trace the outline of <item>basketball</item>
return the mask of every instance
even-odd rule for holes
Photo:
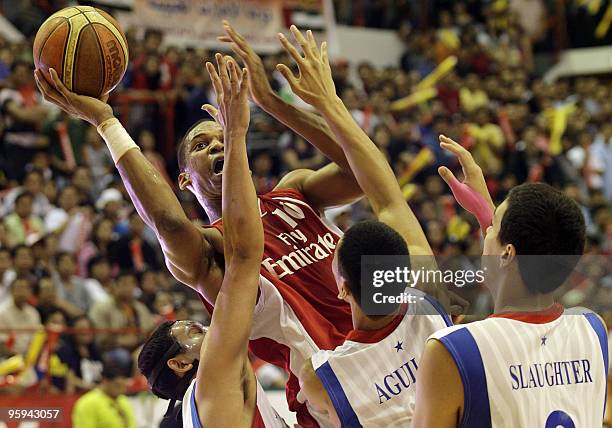
[[[98,98],[114,89],[121,80],[127,68],[128,60],[128,48],[126,38],[115,19],[102,10],[86,6],[66,7],[50,16],[41,26],[37,32],[33,46],[33,57],[36,68],[41,70],[50,81],[49,68],[55,69],[62,81],[68,89],[76,93]]]

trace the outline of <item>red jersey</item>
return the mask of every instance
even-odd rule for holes
[[[299,385],[296,375],[303,361],[319,349],[331,350],[343,343],[346,334],[353,329],[349,304],[337,298],[338,291],[332,271],[332,262],[335,249],[342,232],[332,225],[313,209],[300,192],[292,189],[283,189],[259,196],[259,206],[264,232],[264,252],[261,269],[260,292],[257,306],[264,306],[269,315],[255,315],[250,345],[251,351],[260,358],[287,370],[290,376],[287,385],[287,398],[290,409],[297,412],[299,424],[305,428],[318,426],[316,420],[312,418],[307,407],[296,400]],[[221,218],[210,226],[223,231],[223,224]],[[204,301],[205,305],[211,310],[211,305]]]

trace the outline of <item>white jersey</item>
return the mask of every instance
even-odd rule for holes
[[[258,380],[257,382],[256,405],[252,428],[288,428],[288,426],[274,409],[268,400],[266,395]],[[196,380],[194,379],[191,383],[184,396],[182,403],[182,416],[183,428],[203,428],[199,417],[195,400],[195,394]]]
[[[259,294],[254,313],[250,337],[251,343],[249,349],[253,350],[257,345],[260,349],[268,349],[268,352],[284,356],[281,362],[287,361],[286,369],[293,373],[298,373],[304,362],[320,349],[314,339],[310,334],[300,318],[282,296],[278,289],[267,279],[260,275],[259,288]],[[309,413],[321,428],[331,428],[329,418],[306,403]],[[257,343],[262,338],[263,342]]]
[[[563,310],[562,305],[555,305],[549,310],[535,314],[523,313],[498,315],[479,322],[448,328],[431,335],[444,345],[455,361],[463,383],[464,393],[464,411],[461,426],[478,428],[495,427],[517,428],[522,427],[563,428],[602,427],[606,396],[608,357],[606,326],[595,313],[583,309]]]
[[[391,324],[379,330],[373,331],[351,331],[344,344],[331,351],[320,351],[312,356],[313,368],[327,391],[343,427],[408,427],[411,423],[416,396],[415,386],[418,366],[427,338],[434,332],[451,325],[451,320],[438,302],[431,297],[415,289],[407,291],[415,296],[417,303],[409,303],[406,312],[397,316]]]
[[[305,324],[318,320],[316,312],[309,317],[305,316],[308,311],[312,311],[312,306],[305,304],[301,316],[296,313],[274,284],[264,276],[260,274],[259,281],[259,293],[254,311],[249,341],[249,347],[251,351],[258,350],[257,355],[261,356],[267,353],[266,360],[292,373],[298,373],[305,361],[320,349],[316,341]],[[303,404],[299,403],[300,406],[305,406],[311,416],[321,428],[332,428],[327,415],[317,411],[308,403]],[[299,390],[298,378],[293,376],[288,380],[296,397]],[[321,332],[317,333],[319,338],[324,337],[327,330],[322,327]]]

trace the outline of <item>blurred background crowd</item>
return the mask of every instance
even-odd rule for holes
[[[591,277],[560,297],[569,305],[584,304],[603,310],[612,303],[612,286],[605,257],[612,252],[612,83],[608,76],[591,76],[545,81],[542,76],[558,49],[593,45],[594,16],[570,7],[565,38],[554,34],[555,1],[429,1],[429,25],[420,24],[421,10],[410,1],[335,1],[337,20],[345,24],[395,29],[406,50],[394,68],[337,56],[332,67],[337,91],[357,122],[386,155],[399,178],[411,178],[403,187],[407,200],[421,222],[438,256],[477,256],[481,253],[478,223],[458,207],[436,170],[442,164],[457,170],[457,164],[438,148],[438,134],[446,134],[468,147],[484,171],[493,200],[500,202],[514,185],[530,181],[545,181],[563,190],[580,204],[587,222]],[[207,318],[196,295],[174,280],[165,268],[155,236],[135,213],[103,141],[87,123],[67,117],[41,100],[33,82],[31,40],[41,21],[67,2],[29,1],[29,15],[8,9],[4,1],[4,14],[29,38],[23,43],[0,41],[0,371],[31,365],[30,375],[4,381],[4,391],[28,387],[43,379],[50,391],[88,391],[102,376],[101,354],[117,348],[135,351],[155,324],[164,319]],[[164,44],[164,34],[149,30],[142,36],[127,28],[130,57],[128,73],[109,101],[147,157],[176,189],[175,143],[192,123],[207,116],[199,107],[214,100],[211,84],[202,62],[213,54],[201,49],[182,49]],[[254,105],[248,141],[252,173],[259,193],[270,191],[285,172],[298,168],[318,169],[328,161],[314,148]],[[412,93],[418,83],[451,55],[458,59],[455,69],[437,84],[437,96],[403,110],[392,103]],[[371,216],[367,200],[326,213],[342,229]],[[280,53],[263,57],[271,85],[287,102],[297,101],[274,65],[291,61]],[[205,213],[188,193],[178,192],[185,209],[194,220],[206,224]],[[473,307],[485,311],[490,307],[485,295],[473,289]],[[282,375],[266,367],[267,385],[282,385]],[[41,324],[48,328],[46,336],[35,333]],[[136,380],[133,388],[144,386]]]

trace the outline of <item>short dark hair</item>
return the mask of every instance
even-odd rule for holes
[[[70,258],[73,262],[76,262],[76,256],[72,253],[65,251],[61,251],[57,253],[55,257],[55,261],[58,265],[62,259],[66,257]]]
[[[40,170],[36,169],[32,169],[25,174],[25,178],[26,178],[33,175],[37,175],[41,177],[42,178],[44,178],[44,176],[42,172]],[[40,152],[35,152],[38,153],[42,153]],[[25,179],[24,180],[25,182]]]
[[[81,314],[73,317],[68,320],[68,325],[69,327],[73,327],[77,324],[76,323],[82,320],[86,320],[91,326],[92,323],[90,319],[87,314]]]
[[[377,255],[410,256],[406,242],[398,232],[389,226],[379,221],[362,221],[349,228],[343,236],[338,252],[338,267],[357,303],[361,305],[362,288],[371,286],[373,284],[361,284],[361,256]]]
[[[65,192],[69,190],[72,190],[78,194],[79,190],[72,184],[68,184],[59,190],[58,194],[58,198]]]
[[[546,184],[540,183],[526,183],[512,188],[507,199],[507,209],[501,221],[498,239],[501,244],[511,244],[515,247],[518,258],[519,271],[528,290],[535,294],[546,294],[555,290],[563,284],[574,268],[584,251],[586,235],[584,217],[577,203],[562,192]]]
[[[33,289],[33,285],[32,280],[31,278],[27,276],[21,275],[22,276],[17,276],[10,284],[8,289],[13,290],[16,283],[19,282],[26,282],[30,288],[31,289]]]
[[[11,255],[14,258],[16,258],[19,251],[23,249],[25,249],[31,253],[32,253],[32,248],[24,244],[19,244],[14,247],[13,247]]]
[[[28,197],[33,200],[34,199],[34,195],[32,193],[25,191],[23,191],[18,194],[15,199],[15,204],[16,204],[22,199]]]
[[[195,123],[187,130],[177,146],[177,157],[179,172],[184,172],[186,167],[186,163],[187,155],[186,157],[187,138],[191,131],[204,122],[208,122],[213,121],[209,118],[199,120]]]
[[[145,342],[139,355],[138,360],[138,368],[143,375],[148,378],[165,354],[174,344],[175,340],[171,335],[171,329],[175,321],[165,321],[159,325]],[[167,399],[168,397],[162,395],[159,391],[173,391],[181,379],[169,368],[165,362],[161,362],[164,364],[154,385],[150,385],[154,394],[161,398]],[[180,353],[180,349],[175,355],[171,355],[167,358],[172,358]]]
[[[132,375],[133,367],[133,361],[130,352],[122,348],[115,348],[104,353],[101,358],[103,367],[102,376],[105,379],[111,380],[120,377],[129,377]]]
[[[154,267],[141,271],[135,272],[136,278],[138,282],[138,283],[142,283],[144,277],[148,274],[156,275],[161,272],[160,270]]]
[[[102,263],[107,263],[110,267],[110,261],[106,257],[99,255],[91,258],[87,263],[87,272],[89,276],[91,276],[94,265],[95,266]]]
[[[116,281],[126,277],[133,277],[137,283],[140,283],[138,273],[133,270],[129,269],[121,269],[117,274],[115,278]]]
[[[37,278],[37,284],[44,280],[52,281],[53,283],[53,278],[47,274],[43,274],[43,275]]]
[[[14,73],[17,69],[18,68],[23,66],[29,69],[33,68],[32,64],[28,62],[23,60],[17,59],[11,65],[10,69],[11,73]]]

